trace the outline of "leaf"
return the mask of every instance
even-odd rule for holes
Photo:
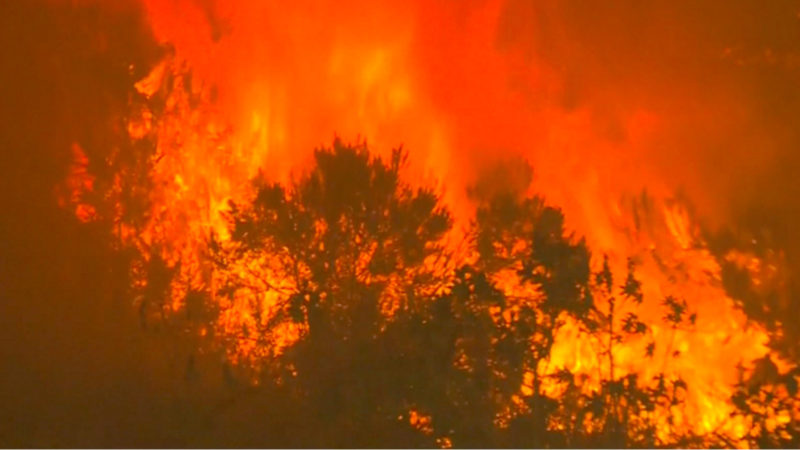
[[[635,313],[629,312],[623,320],[623,331],[624,331],[630,334],[645,334],[648,328],[646,324],[639,320],[638,316]]]
[[[625,282],[622,287],[622,294],[629,298],[633,299],[637,304],[641,304],[643,302],[642,283],[635,276],[635,265],[632,259],[629,258],[628,263],[628,270]]]

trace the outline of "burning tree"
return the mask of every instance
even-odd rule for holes
[[[519,2],[322,2],[314,8],[283,2],[35,0],[0,5],[4,47],[2,139],[5,151],[0,282],[8,396],[0,439],[15,445],[81,444],[154,442],[131,419],[129,408],[159,412],[143,415],[160,445],[206,446],[217,434],[237,435],[230,422],[248,423],[247,446],[284,446],[791,447],[800,446],[800,348],[798,262],[795,116],[798,111],[796,5],[709,5],[699,10],[667,3],[646,11],[624,4],[587,13],[578,5]],[[366,140],[312,149],[335,133]],[[427,189],[413,169],[430,174],[447,189]],[[414,152],[373,153],[403,141]],[[85,402],[93,406],[64,422],[64,413]],[[513,154],[511,164],[484,167]]]
[[[311,169],[293,181],[279,183],[257,174],[252,184],[234,182],[250,178],[260,166],[256,153],[234,144],[230,129],[214,107],[214,90],[192,76],[190,70],[168,58],[135,86],[124,149],[104,159],[88,158],[76,144],[70,200],[81,220],[106,225],[130,263],[130,291],[144,326],[157,325],[179,340],[187,356],[186,380],[196,378],[197,355],[223,355],[222,378],[230,384],[274,394],[285,416],[268,428],[296,430],[283,438],[288,445],[335,445],[580,446],[634,446],[781,445],[797,441],[796,371],[783,367],[776,378],[749,378],[747,386],[711,399],[695,380],[682,377],[687,365],[679,360],[690,342],[703,342],[698,323],[710,319],[694,309],[698,304],[652,287],[681,280],[709,287],[685,266],[695,256],[713,271],[713,259],[697,240],[686,217],[665,209],[666,225],[675,242],[665,259],[655,244],[633,254],[626,269],[619,261],[630,248],[623,245],[615,258],[592,258],[588,243],[567,230],[564,213],[540,197],[524,194],[531,172],[503,169],[472,191],[475,215],[465,235],[453,229],[453,217],[435,191],[407,184],[402,173],[408,154],[397,149],[387,161],[371,155],[365,144],[348,145],[339,141],[315,152]],[[656,206],[645,196],[633,202],[633,231],[659,233],[651,218]],[[731,268],[723,264],[722,282],[731,289]],[[502,179],[518,177],[516,189],[507,189]],[[703,415],[718,408],[722,417],[707,421]]]
[[[277,394],[295,433],[286,439],[287,445],[353,445],[562,446],[683,446],[730,442],[792,442],[797,431],[784,421],[778,426],[757,425],[774,413],[752,409],[761,400],[735,397],[737,410],[713,432],[697,434],[689,408],[694,386],[669,367],[682,350],[673,346],[677,333],[692,333],[698,317],[686,300],[672,295],[654,300],[664,311],[653,316],[632,259],[620,283],[607,259],[593,260],[588,244],[567,231],[562,211],[519,189],[478,188],[473,193],[477,211],[466,237],[454,235],[452,216],[433,190],[413,187],[401,177],[407,153],[396,149],[388,161],[371,155],[365,144],[349,145],[336,140],[332,147],[316,150],[311,170],[290,183],[269,182],[261,175],[247,188],[221,183],[229,177],[245,177],[253,168],[240,162],[209,102],[209,93],[185,71],[161,66],[138,85],[143,104],[128,130],[134,144],[143,150],[135,160],[108,158],[108,183],[94,188],[96,220],[104,220],[132,258],[131,287],[144,324],[169,324],[187,340],[187,380],[196,369],[194,355],[224,353],[224,380],[240,375],[244,383]],[[640,370],[624,360],[652,361],[653,370]],[[215,148],[212,160],[196,160],[193,152]],[[565,360],[565,351],[580,355],[573,364]],[[741,420],[755,425],[745,433]],[[796,393],[784,398],[794,406]]]
[[[219,309],[214,330],[219,343],[256,384],[269,386],[291,405],[293,430],[312,429],[314,433],[298,433],[292,445],[450,445],[470,447],[503,446],[663,446],[712,445],[728,434],[697,435],[685,416],[686,394],[693,387],[679,377],[658,371],[648,378],[617,366],[614,359],[624,346],[638,348],[642,358],[678,357],[670,342],[666,349],[657,349],[650,326],[636,313],[645,298],[632,260],[622,282],[617,283],[607,260],[593,273],[588,245],[565,230],[563,214],[539,197],[526,197],[514,192],[496,192],[481,199],[467,242],[472,244],[466,254],[452,250],[446,239],[453,223],[433,190],[415,189],[401,180],[404,152],[396,150],[388,162],[370,155],[365,144],[347,145],[338,140],[330,147],[315,151],[315,167],[288,186],[256,179],[251,201],[230,204],[228,240],[212,237],[210,244],[214,270],[207,299],[215,298]],[[553,352],[561,332],[574,330],[591,343],[596,361],[588,372],[559,365]],[[662,325],[673,329],[695,326],[696,315],[685,301],[669,296],[664,299]],[[791,433],[782,427],[775,436]]]
[[[660,320],[640,314],[645,296],[632,259],[621,282],[616,281],[607,257],[595,265],[587,243],[566,230],[563,213],[540,197],[493,182],[478,183],[472,194],[477,208],[471,227],[455,247],[451,215],[433,190],[409,186],[401,177],[408,153],[396,149],[388,161],[371,155],[365,144],[348,145],[336,139],[331,147],[316,150],[312,169],[287,185],[256,176],[250,189],[226,189],[228,201],[208,186],[205,173],[242,176],[250,170],[225,160],[234,152],[207,101],[209,93],[186,72],[162,65],[138,85],[143,98],[128,130],[139,156],[129,162],[121,154],[108,160],[105,182],[94,186],[93,220],[106,220],[131,257],[131,286],[144,324],[169,324],[188,340],[187,377],[195,368],[194,354],[225,353],[224,378],[231,379],[231,366],[249,384],[279,394],[294,430],[315,429],[286,439],[289,445],[359,445],[556,446],[660,446],[747,442],[758,445],[795,442],[796,373],[783,371],[780,401],[770,393],[776,381],[770,378],[734,394],[733,425],[699,436],[686,409],[691,384],[666,368],[681,352],[672,346],[678,330],[691,332],[698,316],[684,299],[667,295]],[[634,352],[662,368],[641,373],[621,365],[617,356]],[[190,162],[194,146],[222,148],[219,163]],[[565,363],[563,342],[588,342],[578,366]],[[671,331],[671,338],[657,342],[653,326]],[[175,175],[174,171],[189,164],[188,173]],[[186,134],[187,120],[197,131]],[[531,174],[522,173],[522,186]]]

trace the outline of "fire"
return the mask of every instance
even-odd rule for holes
[[[338,135],[348,139],[363,138],[382,152],[400,144],[411,150],[410,177],[418,183],[436,183],[462,229],[471,221],[474,206],[465,193],[482,166],[498,155],[522,157],[535,167],[533,190],[564,209],[568,226],[587,239],[598,268],[605,253],[615,274],[624,274],[628,257],[634,259],[643,288],[642,318],[656,325],[666,312],[661,300],[671,296],[686,302],[692,323],[679,327],[653,326],[652,339],[658,350],[651,360],[642,359],[647,339],[625,342],[614,350],[618,379],[635,372],[648,380],[660,372],[690,381],[688,410],[671,412],[699,433],[727,428],[736,433],[737,421],[728,419],[733,407],[728,403],[739,365],[746,366],[769,353],[767,332],[750,322],[723,290],[719,264],[708,249],[686,204],[672,198],[674,186],[651,175],[641,162],[661,121],[657,113],[643,109],[629,110],[619,132],[626,139],[608,140],[594,112],[586,108],[565,109],[552,100],[564,90],[554,70],[525,55],[524,49],[497,42],[504,3],[495,1],[428,5],[423,2],[326,2],[322,3],[177,1],[145,0],[146,10],[156,36],[174,50],[136,86],[145,98],[163,101],[163,111],[158,115],[146,107],[127,124],[131,138],[154,146],[146,223],[131,225],[117,211],[118,238],[144,255],[134,270],[144,287],[147,268],[158,260],[179,274],[167,287],[169,302],[159,307],[173,313],[186,308],[187,293],[222,284],[227,277],[252,277],[264,285],[262,296],[239,292],[216,299],[221,311],[215,336],[239,336],[242,329],[257,330],[278,296],[294,287],[286,284],[278,270],[253,276],[255,261],[238,261],[228,273],[216,273],[208,260],[210,242],[224,246],[229,238],[225,218],[231,200],[240,202],[252,196],[250,180],[258,174],[284,182],[306,166],[310,150]],[[566,326],[558,336],[547,372],[564,368],[591,378],[608,368],[596,345],[576,326]],[[303,334],[303,329],[288,327],[268,338],[249,333],[227,346],[230,359],[241,363],[270,357]],[[86,171],[86,157],[75,144],[75,166],[64,201],[73,204],[80,220],[90,221],[97,213],[83,202],[81,192],[92,191],[92,178]],[[741,262],[757,273],[765,271],[759,258]],[[427,419],[412,410],[409,421],[424,429]],[[505,290],[517,289],[514,279],[496,279]],[[650,194],[632,195],[645,187]]]
[[[638,276],[642,279],[645,302],[640,315],[653,325],[653,338],[660,353],[649,364],[642,361],[641,344],[620,349],[615,356],[622,373],[637,373],[649,378],[661,370],[689,381],[694,387],[689,405],[693,410],[688,420],[696,420],[697,431],[704,433],[732,424],[727,420],[732,409],[726,400],[732,393],[731,387],[737,380],[737,364],[746,364],[769,353],[768,338],[763,330],[749,323],[744,313],[737,309],[721,288],[719,265],[692,228],[691,219],[681,205],[655,201],[651,206],[651,217],[638,217],[647,224],[646,229],[634,230],[620,227],[617,235],[620,242],[632,242],[626,249],[639,258]],[[596,349],[581,340],[580,332],[566,330],[555,353],[555,361],[578,372],[591,370],[603,361],[596,361]],[[657,323],[664,310],[657,302],[669,295],[678,296],[684,299],[695,318],[691,325],[673,328]]]
[[[63,208],[72,207],[76,216],[81,222],[90,222],[95,218],[96,212],[94,208],[90,203],[86,201],[86,194],[91,192],[94,187],[94,178],[88,169],[88,159],[84,151],[79,144],[73,142],[72,149],[72,163],[69,174],[62,188],[57,190],[57,194],[59,205]]]

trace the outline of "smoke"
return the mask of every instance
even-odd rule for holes
[[[745,202],[760,203],[785,190],[787,179],[779,173],[798,167],[796,153],[798,133],[793,124],[799,105],[797,75],[800,66],[800,5],[796,2],[773,2],[763,6],[748,2],[705,2],[700,6],[661,1],[645,5],[634,2],[617,2],[611,5],[594,2],[556,2],[537,11],[526,11],[526,2],[510,1],[506,13],[517,23],[522,22],[507,40],[529,51],[557,70],[565,86],[561,100],[565,107],[590,108],[599,125],[605,123],[611,135],[627,142],[623,118],[639,108],[653,115],[657,124],[637,157],[675,188],[684,186],[705,209],[727,218]]]
[[[677,2],[548,2],[544,4],[512,0],[505,3],[500,45],[523,52],[529,59],[552,69],[562,89],[550,99],[566,111],[586,110],[596,131],[593,140],[610,144],[602,157],[618,160],[597,173],[601,179],[627,178],[626,191],[661,185],[667,194],[679,192],[693,204],[698,218],[711,235],[736,236],[726,242],[714,236],[713,251],[722,256],[731,246],[748,249],[766,262],[760,277],[761,295],[736,289],[729,266],[722,278],[730,296],[742,301],[749,315],[783,330],[772,344],[797,359],[798,326],[783,319],[798,314],[800,291],[800,242],[793,230],[800,226],[800,186],[795,175],[800,169],[800,131],[795,125],[800,107],[800,1],[779,1],[763,4],[741,1],[715,1],[692,4]],[[638,115],[647,119],[645,132],[630,119]],[[618,164],[627,160],[628,168]]]

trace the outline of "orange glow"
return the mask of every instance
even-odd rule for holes
[[[135,140],[153,139],[157,146],[147,222],[136,227],[121,220],[118,238],[142,251],[145,265],[155,254],[180,273],[170,288],[168,310],[179,311],[188,290],[219,285],[231,277],[252,278],[264,288],[261,294],[237,292],[214,299],[221,311],[214,335],[230,339],[225,349],[233,362],[246,363],[273,356],[304,333],[304,329],[288,325],[271,336],[259,337],[241,330],[258,330],[279,298],[294,290],[277,269],[264,274],[262,261],[235,261],[228,273],[215,272],[207,260],[211,236],[223,247],[229,243],[224,217],[230,200],[244,201],[252,194],[250,180],[259,173],[273,180],[286,181],[307,165],[311,150],[339,135],[346,140],[364,139],[380,153],[402,144],[411,153],[408,177],[417,183],[436,186],[456,218],[457,233],[469,224],[474,208],[466,193],[486,163],[519,156],[534,166],[532,190],[564,210],[568,227],[587,239],[597,270],[605,253],[617,279],[625,272],[627,258],[634,258],[643,287],[642,319],[653,324],[652,337],[657,349],[652,359],[642,359],[647,340],[635,339],[615,346],[616,379],[635,372],[648,381],[659,372],[691,382],[687,411],[671,411],[677,424],[701,433],[723,429],[735,435],[741,429],[728,403],[739,365],[746,367],[769,352],[767,333],[749,321],[722,289],[719,263],[709,251],[686,204],[672,198],[676,187],[643,165],[660,131],[662,116],[644,106],[621,111],[620,138],[613,138],[596,111],[584,106],[565,108],[557,100],[565,89],[555,70],[513,45],[499,42],[502,1],[431,2],[214,2],[145,0],[147,14],[157,38],[175,48],[136,88],[149,99],[169,91],[165,112],[157,118],[147,109],[128,123],[128,134]],[[551,359],[539,371],[552,374],[563,367],[586,377],[590,389],[608,369],[597,343],[569,322],[558,334]],[[81,221],[91,220],[97,213],[81,201],[81,194],[93,189],[85,155],[76,144],[67,198]],[[685,300],[697,319],[690,327],[661,326],[662,300],[669,295]],[[512,275],[499,274],[495,282],[508,293],[521,288]],[[428,431],[430,419],[413,410],[407,418],[413,426]],[[741,262],[758,274],[765,271],[759,259]],[[531,395],[530,387],[522,386],[521,395]]]
[[[62,208],[72,208],[77,218],[82,222],[90,222],[95,218],[96,214],[95,208],[87,202],[85,196],[93,190],[94,186],[94,178],[88,170],[88,159],[84,151],[79,144],[73,143],[71,150],[72,152],[72,162],[69,173],[65,182],[61,189],[57,190],[57,196],[59,204]]]

